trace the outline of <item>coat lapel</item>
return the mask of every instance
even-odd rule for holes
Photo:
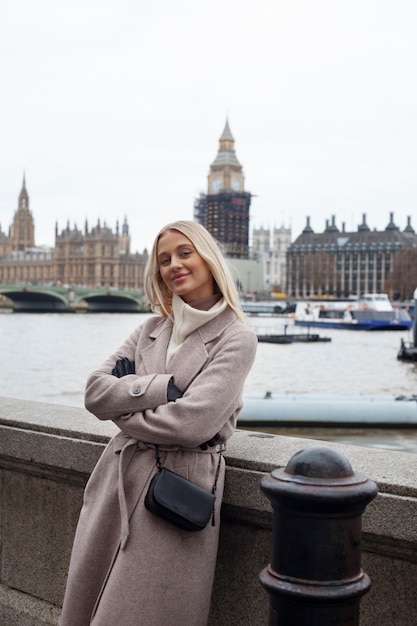
[[[174,376],[175,385],[184,392],[207,361],[208,355],[206,347],[199,334],[199,328],[189,335],[173,357],[168,366],[168,372]]]
[[[139,359],[142,363],[146,374],[159,373],[166,373],[166,354],[168,345],[172,330],[173,323],[171,319],[167,318],[150,332],[145,339],[146,343],[145,345],[139,345]]]

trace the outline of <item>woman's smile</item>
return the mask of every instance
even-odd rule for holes
[[[172,279],[176,282],[186,278],[189,274],[190,273],[186,273],[182,274],[174,275]]]

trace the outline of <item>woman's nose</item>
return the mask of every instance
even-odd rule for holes
[[[182,264],[181,258],[179,256],[175,255],[174,254],[171,258],[171,268],[176,268],[181,266]]]

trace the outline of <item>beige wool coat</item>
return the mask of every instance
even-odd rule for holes
[[[173,324],[172,320],[154,316],[136,329],[119,350],[88,378],[85,399],[86,407],[100,419],[114,421],[121,431],[109,443],[91,476],[85,490],[84,501],[75,537],[60,625],[65,626],[205,626],[208,619],[217,552],[224,478],[224,459],[217,486],[215,523],[198,532],[184,531],[158,518],[145,508],[144,499],[150,480],[157,470],[155,460],[155,444],[159,445],[163,465],[190,479],[209,490],[213,487],[219,456],[218,447],[203,451],[198,446],[220,432],[219,444],[225,444],[235,429],[237,417],[242,405],[242,391],[245,379],[255,358],[257,339],[250,329],[238,321],[232,311],[228,308],[190,334],[166,367],[166,354]],[[115,362],[123,356],[135,361],[136,373],[119,379],[111,375]],[[167,384],[171,377],[185,395],[175,402],[167,402]]]

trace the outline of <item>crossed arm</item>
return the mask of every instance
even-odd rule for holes
[[[126,357],[122,357],[124,358],[118,359],[112,371],[112,375],[118,378],[131,374],[135,374],[135,363]],[[174,384],[172,377],[167,384],[167,398],[168,402],[174,402],[183,396],[182,391]],[[207,450],[208,447],[214,447],[219,439],[221,434],[216,433],[213,437],[199,446],[203,450]]]
[[[189,449],[208,444],[219,433],[218,443],[223,443],[232,434],[241,405],[241,396],[244,382],[255,357],[257,338],[251,331],[244,329],[221,339],[212,352],[210,359],[186,389],[176,391],[178,397],[168,399],[168,385],[174,392],[170,374],[153,374],[137,375],[133,373],[133,364],[124,362],[116,365],[117,361],[124,359],[120,350],[115,359],[111,358],[97,371],[92,373],[87,381],[86,398],[86,407],[100,419],[111,419],[127,435],[136,439],[164,445],[178,445]],[[128,345],[125,354],[133,358],[134,350]],[[124,374],[119,380],[117,371]]]

